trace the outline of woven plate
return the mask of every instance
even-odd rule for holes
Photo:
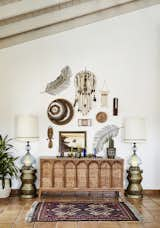
[[[52,101],[49,106],[47,111],[48,117],[51,121],[52,122],[57,125],[64,125],[70,122],[73,117],[74,112],[73,109],[73,108],[70,102],[64,99],[57,99],[53,101]]]
[[[98,114],[97,112],[96,119],[97,121],[101,123],[102,123],[106,122],[108,117],[107,114],[108,113],[103,112],[99,112]]]

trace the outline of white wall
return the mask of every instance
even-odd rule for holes
[[[88,145],[88,152],[92,151],[92,140],[96,131],[106,124],[98,124],[95,119],[96,113],[101,110],[98,101],[96,106],[87,118],[93,118],[93,126],[86,128],[79,128],[77,125],[78,114],[76,112],[74,119],[67,125],[60,127],[53,125],[55,134],[54,137],[54,147],[51,151],[47,147],[47,127],[52,124],[47,117],[46,111],[49,104],[55,97],[39,93],[44,89],[47,82],[55,79],[58,75],[61,68],[66,65],[70,65],[74,75],[85,67],[95,73],[97,78],[97,94],[102,87],[105,78],[110,89],[109,107],[106,111],[110,114],[108,123],[114,123],[121,127],[124,117],[132,115],[144,116],[147,121],[148,130],[147,135],[147,142],[139,147],[139,154],[143,161],[142,166],[144,173],[143,187],[146,189],[160,189],[160,145],[159,141],[160,133],[160,105],[159,101],[160,69],[160,5],[149,8],[92,24],[62,33],[5,49],[0,50],[0,132],[4,134],[9,134],[10,137],[14,137],[14,118],[16,114],[27,113],[38,114],[40,122],[40,141],[32,145],[32,152],[37,159],[42,155],[56,155],[58,152],[58,131],[63,130],[86,130],[88,135],[87,141]],[[130,154],[130,145],[123,143],[120,135],[116,138],[117,155],[127,159]],[[74,98],[74,94],[73,77],[71,86],[57,97],[64,97],[73,102]],[[119,117],[112,117],[112,100],[115,96],[119,98]],[[24,153],[24,145],[14,142],[16,149],[15,154],[21,157]],[[19,185],[19,181],[14,181],[13,186],[16,189]]]

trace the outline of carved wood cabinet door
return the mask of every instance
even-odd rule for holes
[[[100,191],[115,190],[123,192],[123,166],[124,164],[123,159],[92,159],[82,158],[78,159],[74,158],[62,158],[44,157],[40,159],[40,192],[43,191],[93,191],[91,190]]]

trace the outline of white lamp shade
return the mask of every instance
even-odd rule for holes
[[[144,118],[136,117],[128,117],[130,118],[126,118],[124,124],[124,141],[127,142],[144,142],[146,139],[146,129],[145,122]]]
[[[17,140],[26,141],[33,141],[39,138],[38,129],[38,118],[37,116],[29,115],[19,115],[21,116],[17,116],[16,121],[16,138]]]

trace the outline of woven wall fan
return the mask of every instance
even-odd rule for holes
[[[70,79],[72,75],[71,70],[69,66],[65,66],[67,67],[64,67],[61,71],[60,75],[56,78],[56,80],[49,82],[46,87],[44,92],[45,92],[51,95],[55,95],[59,93],[63,90],[67,88],[68,87],[70,83]]]

